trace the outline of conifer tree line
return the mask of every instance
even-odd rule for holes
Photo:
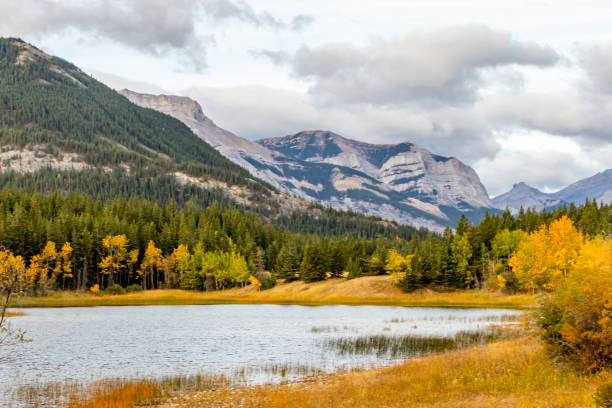
[[[27,265],[36,293],[43,294],[55,289],[86,289],[95,286],[104,289],[117,285],[123,287],[137,285],[144,289],[175,288],[210,290],[226,288],[256,282],[268,287],[277,279],[314,281],[339,276],[346,270],[353,270],[353,275],[384,273],[383,263],[370,259],[381,259],[389,247],[403,248],[408,241],[398,235],[425,234],[412,228],[397,228],[394,224],[316,207],[320,216],[308,218],[298,215],[283,218],[273,225],[265,222],[256,214],[216,203],[205,209],[190,202],[181,208],[173,201],[164,206],[144,199],[93,200],[87,193],[70,195],[29,193],[5,189],[0,194],[0,244],[8,251],[22,257]],[[295,225],[303,230],[318,229],[327,233],[322,235],[294,233],[281,225]],[[360,238],[377,232],[381,232],[378,238]]]
[[[449,227],[441,234],[429,234],[424,240],[417,236],[411,241],[405,254],[410,254],[410,262],[401,281],[404,290],[411,291],[425,286],[432,285],[454,288],[477,288],[502,289],[508,292],[536,292],[553,290],[553,275],[561,273],[563,260],[569,259],[568,254],[577,254],[585,238],[602,237],[609,240],[612,236],[612,206],[608,204],[599,204],[594,200],[586,200],[584,204],[577,206],[573,204],[539,212],[521,209],[514,217],[507,209],[502,215],[491,216],[487,213],[479,225],[471,225],[463,215],[454,231]]]
[[[498,217],[488,215],[477,225],[471,225],[464,216],[454,230],[447,228],[443,234],[429,233],[412,229],[412,236],[402,237],[391,227],[375,238],[364,238],[344,233],[336,224],[320,235],[290,232],[287,228],[263,222],[257,214],[215,204],[205,209],[190,203],[181,208],[173,202],[163,205],[143,199],[94,200],[84,193],[71,195],[27,193],[5,190],[0,193],[0,244],[9,252],[22,257],[37,294],[45,294],[54,289],[125,288],[179,288],[199,290],[213,290],[252,284],[272,287],[277,279],[311,282],[334,278],[353,278],[368,275],[394,274],[403,288],[408,291],[427,286],[454,288],[501,288],[507,291],[539,291],[551,289],[555,272],[541,265],[537,271],[531,266],[525,267],[536,250],[539,259],[545,257],[547,249],[578,248],[579,236],[610,236],[611,207],[590,201],[579,207],[571,206],[543,212],[521,211],[514,217],[507,211]],[[314,225],[329,223],[329,218],[309,221]],[[559,257],[549,252],[551,263]],[[364,236],[371,229],[365,224]]]

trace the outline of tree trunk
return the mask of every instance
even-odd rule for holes
[[[80,289],[85,290],[87,285],[87,279],[88,275],[87,271],[88,267],[88,263],[87,259],[86,259],[83,264],[82,272],[81,285]]]

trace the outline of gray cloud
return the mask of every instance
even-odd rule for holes
[[[277,29],[285,27],[285,23],[271,15],[269,12],[256,12],[252,7],[242,0],[233,1],[227,0],[207,0],[200,2],[207,15],[218,21],[234,19],[253,24],[258,27],[267,26]]]
[[[605,165],[605,161],[585,161],[586,152],[577,152],[573,153],[549,151],[502,150],[493,160],[485,159],[478,162],[474,166],[491,195],[496,196],[508,191],[512,184],[524,181],[533,186],[547,192],[554,192],[580,179],[592,176]],[[607,149],[608,154],[611,149]]]
[[[206,48],[214,43],[214,37],[210,35],[203,35],[197,32],[195,22],[202,17],[217,22],[235,20],[261,27],[280,28],[290,28],[291,24],[280,21],[267,12],[255,12],[245,1],[215,0],[173,0],[170,5],[166,0],[101,0],[79,4],[72,2],[45,0],[3,0],[2,8],[11,11],[0,14],[0,34],[13,36],[30,35],[38,36],[63,32],[69,29],[74,29],[112,40],[142,52],[157,56],[170,53],[176,56],[187,69],[201,71],[206,67]]]
[[[411,141],[442,155],[455,156],[471,163],[483,157],[493,157],[500,149],[486,123],[469,109],[446,107],[429,111],[416,111],[407,107],[353,106],[319,106],[306,94],[258,86],[225,88],[201,87],[188,89],[183,93],[199,101],[207,114],[221,126],[251,140],[267,137],[282,136],[309,129],[321,129],[334,131],[346,137],[373,143],[395,143]]]
[[[289,53],[283,51],[279,51],[262,49],[260,50],[249,50],[250,54],[256,57],[268,59],[277,65],[288,63],[291,61],[292,57]]]
[[[473,102],[478,97],[478,91],[483,85],[481,70],[513,65],[552,66],[560,60],[560,56],[551,48],[531,42],[516,41],[509,33],[494,30],[482,25],[468,25],[428,32],[413,32],[401,38],[387,39],[374,39],[366,46],[358,47],[351,44],[332,43],[312,48],[304,46],[296,52],[291,61],[292,70],[296,76],[313,82],[309,92],[321,100],[334,103],[367,103],[383,105],[424,104],[460,105]]]
[[[518,95],[492,95],[485,98],[477,108],[493,127],[500,129],[522,129],[542,131],[549,134],[569,137],[589,144],[605,142],[612,142],[612,99],[603,95],[577,89],[572,91],[540,93],[522,93]]]
[[[588,76],[592,88],[590,90],[596,93],[603,93],[612,94],[612,44],[607,44],[590,47],[585,47],[578,50],[580,61]]]
[[[315,19],[313,16],[307,15],[305,15],[301,14],[303,15],[298,15],[293,18],[291,22],[291,28],[295,31],[300,31],[304,29],[306,27],[314,23]]]

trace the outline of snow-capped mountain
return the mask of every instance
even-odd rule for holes
[[[411,143],[392,145],[375,145],[354,141],[328,131],[308,131],[285,137],[265,139],[254,143],[219,127],[204,114],[199,104],[188,97],[139,94],[123,89],[122,94],[135,104],[162,112],[181,120],[196,134],[226,157],[245,168],[252,174],[281,190],[309,200],[340,209],[348,209],[408,224],[440,230],[447,225],[454,224],[462,212],[475,220],[493,207],[485,189],[474,170],[457,159],[438,156]]]
[[[495,207],[501,209],[509,208],[512,212],[517,212],[521,206],[526,209],[531,208],[538,210],[546,208],[554,207],[568,203],[582,204],[587,199],[594,199],[600,202],[608,203],[612,201],[612,169],[608,169],[591,177],[580,180],[570,185],[555,193],[545,193],[522,182],[516,185],[508,192],[494,198],[492,201]]]

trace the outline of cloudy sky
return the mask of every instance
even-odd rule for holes
[[[442,155],[454,156],[475,167],[492,197],[507,190],[520,180],[549,192],[612,166],[612,6],[609,1],[556,1],[350,0],[1,0],[0,27],[1,36],[18,36],[55,55],[71,61],[110,86],[144,92],[181,94],[193,97],[202,104],[206,114],[223,127],[249,139],[286,135],[308,129],[329,129],[344,136],[373,143],[395,143],[408,140]]]

